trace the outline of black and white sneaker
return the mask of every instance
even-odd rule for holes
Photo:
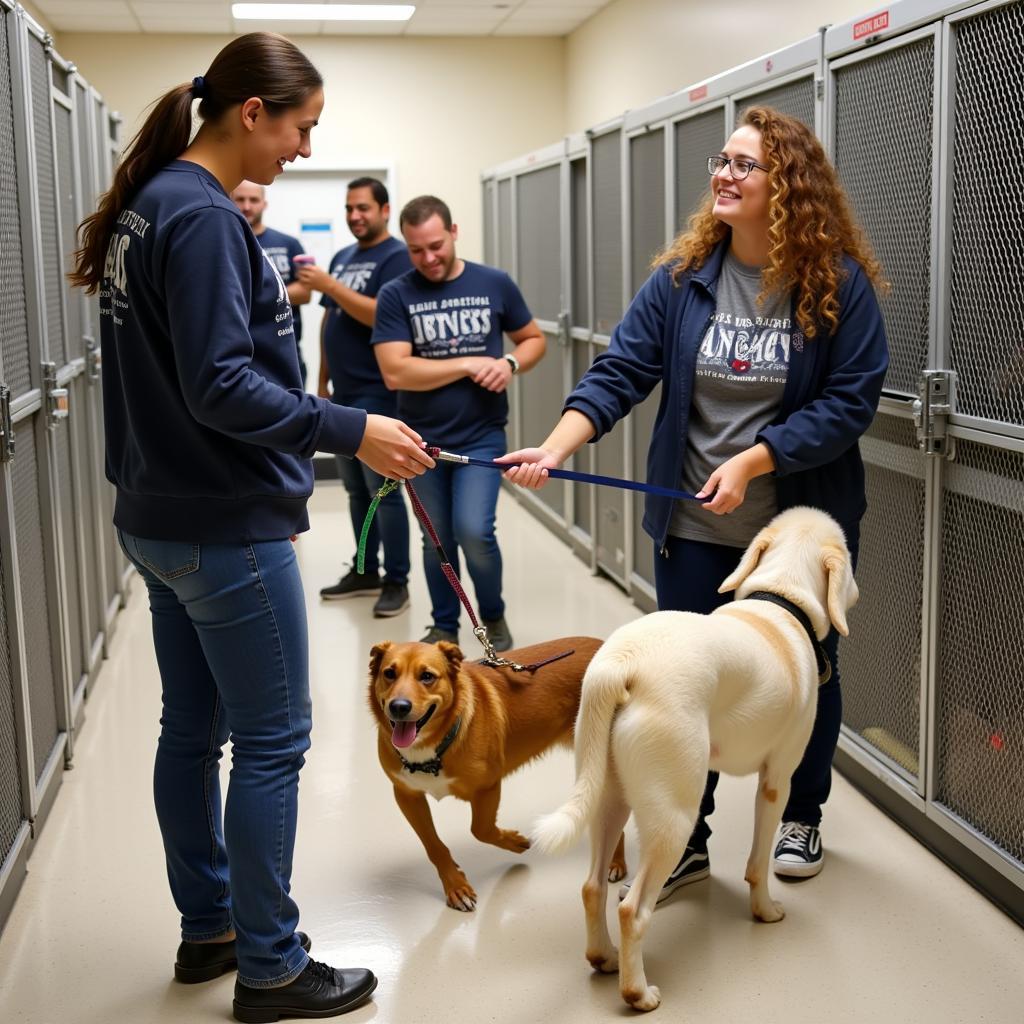
[[[823,851],[820,832],[817,827],[796,822],[783,822],[772,860],[772,868],[779,877],[808,878],[817,875],[823,868]]]
[[[664,884],[656,901],[656,907],[668,900],[679,888],[704,879],[710,876],[709,856],[706,850],[696,850],[688,846],[679,862]],[[620,887],[618,896],[621,902],[628,896],[632,883],[626,882]]]

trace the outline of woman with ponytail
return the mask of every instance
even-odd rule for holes
[[[824,509],[842,525],[855,564],[861,518],[866,510],[865,479],[857,441],[875,416],[888,363],[887,341],[874,288],[883,288],[880,268],[854,218],[835,171],[813,133],[800,122],[768,107],[753,107],[719,153],[706,157],[712,186],[687,228],[663,253],[602,352],[567,399],[562,418],[541,446],[504,455],[500,461],[530,464],[505,473],[513,481],[535,489],[583,443],[598,440],[661,382],[662,390],[647,461],[648,482],[697,495],[698,502],[647,495],[643,527],[655,544],[655,580],[658,608],[707,614],[733,597],[717,591],[755,535],[777,512],[799,504]],[[824,864],[819,827],[842,717],[836,650],[838,637],[833,629],[824,643],[834,670],[819,692],[816,722],[804,758],[794,775],[773,860],[774,873],[794,878],[815,876]],[[690,843],[659,894],[659,904],[680,887],[709,876],[708,827],[717,775],[711,772]]]
[[[384,477],[409,478],[432,466],[416,433],[398,421],[333,404],[303,391],[287,291],[229,194],[244,179],[268,186],[295,158],[310,156],[310,135],[323,107],[322,78],[306,57],[284,37],[256,32],[236,39],[218,53],[206,73],[173,89],[157,102],[118,168],[111,188],[81,227],[73,283],[100,295],[107,475],[116,488],[114,521],[123,551],[143,576],[149,592],[163,703],[153,791],[171,889],[183,926],[174,972],[181,982],[205,981],[237,967],[234,1013],[242,1021],[334,1016],[364,1002],[377,984],[371,971],[336,969],[310,959],[290,889],[299,772],[310,740],[307,627],[302,586],[290,538],[308,528],[306,503],[312,489],[311,455],[318,450],[359,458]],[[229,735],[233,745],[233,768],[222,822],[218,763]],[[194,100],[202,126],[190,142]]]

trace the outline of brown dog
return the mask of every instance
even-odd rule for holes
[[[476,893],[436,831],[425,795],[439,799],[450,794],[472,805],[471,833],[479,840],[519,854],[529,848],[529,840],[517,831],[500,829],[496,823],[502,778],[559,744],[571,747],[583,674],[602,641],[573,636],[509,652],[508,658],[527,666],[570,650],[574,653],[528,673],[466,662],[460,649],[452,643],[382,643],[371,648],[369,704],[379,726],[378,753],[382,767],[393,783],[396,803],[418,835],[440,877],[449,906],[466,912],[475,909]],[[612,882],[626,876],[621,835],[608,874]]]

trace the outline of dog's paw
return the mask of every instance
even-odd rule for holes
[[[529,849],[531,844],[529,839],[516,831],[512,830],[500,830],[498,840],[496,845],[513,853],[520,854]]]
[[[608,881],[612,883],[619,882],[626,878],[628,872],[627,865],[623,862],[619,862],[613,861],[610,866],[608,876]]]
[[[592,968],[599,973],[608,974],[612,974],[618,972],[618,951],[613,948],[609,952],[605,953],[601,952],[587,952],[586,957]]]
[[[464,877],[458,882],[450,886],[446,885],[447,906],[462,912],[471,912],[475,910],[477,899],[477,895],[472,887]]]
[[[625,990],[621,993],[625,1002],[635,1010],[647,1012],[656,1009],[660,1004],[661,1000],[660,991],[657,986],[648,986],[643,991]]]
[[[752,905],[752,911],[754,918],[764,923],[774,923],[782,920],[785,916],[785,912],[781,904],[782,903],[769,899],[756,905]]]

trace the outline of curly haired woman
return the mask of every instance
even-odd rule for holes
[[[524,464],[505,473],[515,483],[535,489],[583,443],[598,440],[660,383],[663,388],[648,455],[648,482],[697,494],[697,502],[647,495],[643,527],[655,543],[658,608],[708,613],[732,597],[716,592],[756,533],[779,511],[798,504],[822,508],[840,521],[856,562],[860,520],[866,508],[864,473],[857,442],[874,418],[888,364],[887,342],[874,288],[884,288],[880,270],[819,141],[805,125],[770,108],[753,107],[720,153],[707,159],[712,189],[684,232],[661,255],[603,351],[567,399],[561,420],[541,446],[509,453],[498,461]],[[820,688],[816,722],[805,756],[794,776],[772,865],[777,874],[803,879],[817,874],[824,863],[819,831],[842,714],[834,629],[823,644],[833,665],[832,678]],[[709,875],[708,827],[717,775],[711,772],[693,835],[657,901]]]

